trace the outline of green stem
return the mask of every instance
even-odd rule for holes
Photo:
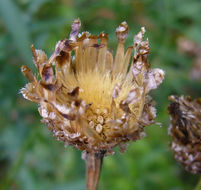
[[[194,190],[201,190],[201,176],[199,180],[199,181]]]

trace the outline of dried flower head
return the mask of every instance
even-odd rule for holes
[[[39,113],[43,117],[42,122],[46,123],[58,140],[63,141],[67,144],[72,145],[81,150],[85,150],[88,152],[98,152],[103,150],[109,152],[117,145],[130,140],[136,141],[144,136],[143,128],[154,123],[156,115],[156,110],[151,99],[148,95],[149,91],[157,88],[164,78],[164,72],[160,69],[151,69],[147,58],[150,50],[148,40],[143,41],[145,31],[144,27],[134,38],[134,45],[124,50],[124,44],[128,35],[128,26],[126,22],[122,22],[116,30],[116,34],[118,41],[117,53],[114,57],[107,47],[108,41],[108,35],[102,32],[98,36],[85,32],[79,35],[81,24],[80,20],[76,19],[72,25],[72,30],[68,39],[61,40],[56,45],[55,50],[49,60],[43,51],[32,48],[35,66],[37,67],[38,72],[35,77],[27,66],[22,66],[22,71],[30,82],[21,91],[24,97],[29,100],[39,104]],[[129,64],[133,48],[134,48],[134,56],[129,70]]]
[[[181,96],[180,98],[176,96],[171,96],[168,98],[172,101],[169,106],[169,113],[171,117],[171,125],[169,129],[169,133],[173,140],[171,147],[174,152],[175,159],[183,165],[186,170],[190,172],[195,174],[197,173],[201,173],[201,119],[200,121],[201,115],[201,99],[190,100],[192,98]]]
[[[190,71],[190,79],[197,80],[201,80],[201,53],[200,51],[200,56],[194,58],[192,65],[192,67]]]
[[[179,52],[180,52],[192,57],[193,61],[192,62],[192,67],[189,74],[190,79],[200,80],[201,78],[201,48],[198,43],[194,42],[193,41],[188,39],[184,37],[179,37],[177,41],[178,48]]]
[[[185,37],[179,37],[177,41],[178,48],[179,52],[186,54],[190,56],[199,56],[201,51],[201,48],[198,43],[195,42]]]

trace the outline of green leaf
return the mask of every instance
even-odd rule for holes
[[[0,3],[0,14],[3,20],[3,22],[6,28],[12,37],[13,38],[13,42],[21,57],[24,62],[30,66],[31,64],[32,57],[30,48],[31,42],[29,35],[29,32],[27,27],[22,13],[15,3],[12,2],[14,1],[8,0],[1,0]]]

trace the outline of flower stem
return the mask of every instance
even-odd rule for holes
[[[99,178],[101,170],[103,159],[105,152],[106,151],[100,151],[102,152],[94,153],[86,153],[85,157],[86,163],[86,189],[89,190],[97,190],[98,182],[99,182]]]
[[[201,188],[201,178],[200,178],[198,183],[195,188],[195,190],[200,190]]]

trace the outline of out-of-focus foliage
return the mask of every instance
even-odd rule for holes
[[[81,190],[85,187],[85,174],[84,163],[81,159],[81,153],[72,147],[64,148],[63,144],[56,141],[46,127],[39,122],[40,118],[36,105],[23,99],[19,93],[19,89],[25,85],[25,80],[20,71],[20,66],[25,63],[33,69],[31,53],[29,46],[33,43],[35,47],[46,51],[48,55],[52,52],[57,41],[69,35],[72,21],[78,17],[82,20],[82,31],[88,30],[94,34],[104,31],[109,33],[111,50],[117,47],[114,30],[125,19],[130,27],[129,37],[126,44],[130,46],[133,42],[133,35],[137,33],[141,26],[145,26],[147,31],[146,37],[149,37],[151,48],[150,64],[154,67],[159,67],[166,71],[166,78],[164,82],[153,94],[155,100],[157,100],[158,114],[157,120],[161,122],[163,127],[152,126],[147,129],[147,137],[129,146],[127,153],[121,154],[117,150],[115,155],[106,157],[104,163],[100,181],[99,189],[122,190],[134,189],[139,190],[147,189],[182,190],[192,190],[199,178],[186,172],[174,159],[168,144],[169,139],[167,129],[169,124],[169,120],[167,112],[168,96],[172,94],[188,94],[194,97],[201,97],[201,82],[189,79],[189,73],[192,66],[193,57],[188,56],[178,52],[177,41],[180,36],[196,42],[201,47],[201,2],[197,0],[109,0],[9,0],[0,0],[0,7],[0,189],[17,190],[36,190],[52,189],[62,190],[66,189]]]

